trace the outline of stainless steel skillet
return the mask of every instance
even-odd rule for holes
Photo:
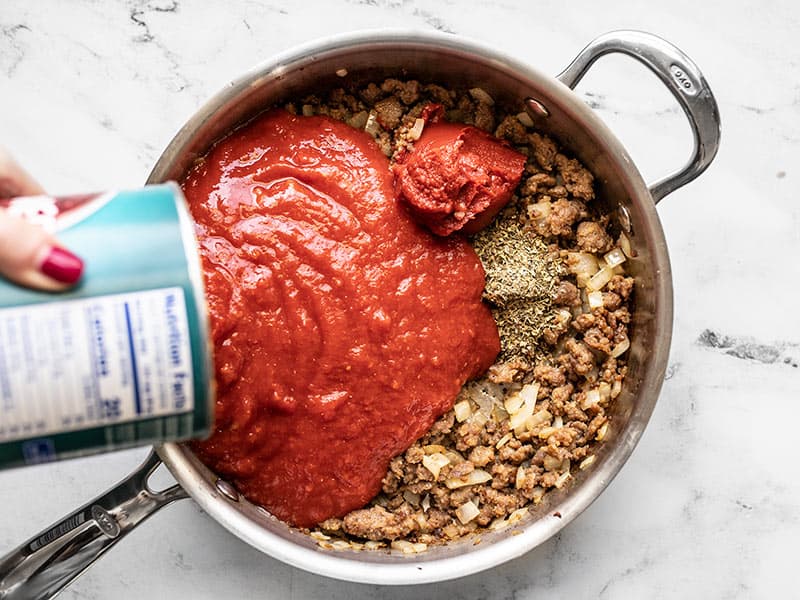
[[[593,40],[560,75],[553,78],[517,60],[455,36],[416,32],[379,31],[344,35],[307,45],[276,57],[239,77],[202,107],[178,133],[159,159],[147,182],[178,179],[210,145],[240,123],[268,107],[309,92],[341,84],[343,78],[366,82],[391,76],[427,80],[451,86],[481,86],[498,101],[529,112],[539,129],[553,136],[595,173],[600,197],[628,231],[638,255],[628,265],[637,282],[628,375],[611,417],[613,426],[592,468],[579,473],[572,484],[555,492],[517,527],[518,536],[508,530],[486,533],[477,547],[468,541],[435,548],[413,557],[389,552],[321,551],[313,540],[282,523],[238,495],[234,488],[204,467],[184,444],[159,445],[140,467],[122,482],[0,559],[0,599],[51,598],[133,528],[173,500],[191,497],[211,516],[239,538],[281,561],[315,573],[350,581],[386,584],[411,584],[447,580],[480,571],[519,556],[554,535],[596,499],[622,467],[644,431],[658,397],[667,364],[672,328],[672,282],[667,248],[655,203],[701,174],[715,157],[721,136],[717,103],[697,66],[677,48],[656,36],[636,31],[615,31]],[[674,173],[648,186],[622,145],[591,109],[571,90],[597,59],[611,52],[630,55],[654,72],[680,103],[692,128],[694,144],[689,161]],[[148,487],[149,476],[162,461],[179,484],[159,492]]]

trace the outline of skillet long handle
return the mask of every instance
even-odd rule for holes
[[[0,559],[0,600],[35,600],[52,598],[136,526],[161,508],[178,499],[188,497],[179,484],[160,492],[154,492],[147,487],[147,480],[162,462],[152,450],[147,459],[123,481],[26,542]]]
[[[651,185],[650,191],[656,204],[665,196],[691,181],[703,172],[714,159],[720,145],[720,116],[716,101],[705,79],[696,64],[679,49],[658,36],[638,31],[622,30],[605,34],[592,41],[558,77],[560,81],[573,89],[596,60],[609,53],[621,53],[633,57],[651,70],[665,84],[682,108],[690,123],[694,144],[692,156],[683,167]]]

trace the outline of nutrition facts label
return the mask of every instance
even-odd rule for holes
[[[191,411],[194,403],[190,339],[183,290],[179,288],[161,289],[28,306],[0,309],[0,443],[34,436],[81,429]]]

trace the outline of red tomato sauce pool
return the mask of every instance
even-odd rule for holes
[[[378,493],[389,462],[429,429],[438,416],[450,409],[463,382],[486,371],[499,353],[499,337],[489,309],[481,302],[485,274],[474,251],[463,238],[437,239],[415,223],[396,200],[388,160],[368,135],[327,117],[300,117],[274,109],[220,141],[184,181],[201,248],[211,320],[218,391],[215,432],[209,440],[192,444],[199,457],[217,473],[233,482],[244,495],[293,525],[308,526],[363,506]]]

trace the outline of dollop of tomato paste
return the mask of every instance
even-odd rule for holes
[[[233,482],[244,495],[289,523],[306,527],[362,506],[378,493],[389,462],[423,434],[451,406],[463,382],[487,370],[499,351],[499,335],[489,310],[481,301],[485,273],[475,253],[464,239],[437,238],[416,224],[396,199],[388,161],[368,135],[327,117],[300,117],[274,109],[223,139],[189,174],[182,185],[194,217],[201,250],[211,322],[218,389],[215,431],[209,440],[192,444],[198,456],[217,473]]]
[[[474,233],[485,227],[510,199],[521,178],[527,158],[499,139],[475,127],[463,124],[439,122],[427,124],[412,151],[404,155],[394,166],[397,192],[417,219],[435,233],[444,236],[459,230],[469,233]]]

